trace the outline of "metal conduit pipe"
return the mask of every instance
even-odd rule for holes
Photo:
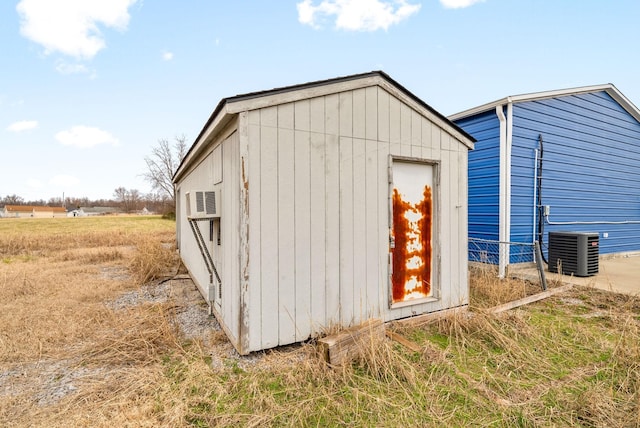
[[[613,221],[571,221],[561,222],[553,221],[549,220],[549,215],[545,213],[544,218],[546,223],[550,225],[589,225],[606,224],[610,225],[621,224],[640,224],[640,221],[635,220]]]
[[[542,134],[539,134],[538,140],[539,146],[539,152],[537,170],[537,206],[539,214],[538,217],[538,232],[537,241],[540,249],[541,257],[544,263],[548,265],[548,262],[544,255],[544,252],[542,251],[544,231],[544,208],[542,204],[542,183],[543,161],[543,156],[544,152],[543,147],[543,139]]]
[[[536,148],[534,151],[534,168],[533,191],[533,198],[532,205],[533,209],[532,216],[533,219],[532,224],[532,243],[537,243],[537,214],[538,210],[537,205],[537,177],[538,169],[537,167],[538,163],[539,149]]]

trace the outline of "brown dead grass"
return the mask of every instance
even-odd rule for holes
[[[200,339],[187,340],[175,327],[175,302],[141,304],[114,310],[109,304],[124,293],[139,290],[142,281],[176,270],[172,237],[174,224],[119,221],[76,223],[47,223],[44,219],[21,225],[24,238],[21,244],[7,223],[0,221],[0,426],[64,427],[69,426],[448,426],[601,426],[624,427],[640,426],[640,299],[586,288],[581,288],[498,315],[472,311],[416,327],[392,327],[423,351],[415,352],[393,341],[373,339],[361,348],[359,359],[334,371],[320,360],[312,343],[271,350],[242,358],[220,350],[230,346],[220,331],[210,336],[209,347]],[[491,306],[541,291],[537,284],[496,280],[492,272],[472,272],[471,309]],[[64,245],[45,239],[48,233],[66,241]],[[212,355],[218,355],[218,365],[212,365]]]
[[[139,288],[140,284],[129,272],[138,273],[139,260],[145,260],[144,275],[157,278],[176,262],[173,241],[174,223],[156,219],[111,219],[80,221],[73,219],[37,219],[0,221],[0,426],[76,426],[107,425],[110,420],[119,425],[136,425],[155,410],[153,399],[159,386],[156,382],[162,379],[162,356],[170,349],[180,349],[171,313],[164,304],[142,306],[117,312],[104,305],[126,291]]]
[[[509,276],[503,279],[498,279],[498,273],[497,266],[479,264],[475,263],[470,268],[470,287],[471,295],[470,304],[472,309],[485,309],[502,304],[523,298],[543,291],[540,282],[532,282],[528,280]],[[550,280],[547,285],[550,289],[551,288],[563,285]]]
[[[136,251],[130,262],[129,268],[135,279],[138,283],[143,284],[160,277],[164,275],[174,267],[176,263],[176,257],[172,252],[168,251],[168,247],[154,238],[143,238],[136,245]]]

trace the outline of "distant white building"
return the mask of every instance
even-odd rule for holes
[[[76,208],[78,209],[73,209],[68,211],[67,213],[67,217],[86,217],[87,215],[83,210],[82,208]]]
[[[118,208],[112,207],[80,207],[78,210],[84,214],[82,215],[88,216],[111,215],[119,214],[122,211]]]
[[[152,215],[153,213],[146,208],[148,207],[144,207],[143,209],[137,212],[140,215]]]

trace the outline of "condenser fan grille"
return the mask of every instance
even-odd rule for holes
[[[569,232],[549,232],[549,271],[569,275],[573,275],[583,277],[596,275],[599,270],[599,233]]]

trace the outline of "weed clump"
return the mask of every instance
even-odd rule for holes
[[[472,308],[477,309],[487,308],[522,298],[535,293],[542,291],[539,285],[533,284],[525,279],[509,278],[499,279],[496,265],[474,265],[470,266],[470,275],[469,279],[471,295],[470,304]]]
[[[170,270],[176,263],[176,255],[171,248],[155,239],[143,239],[136,244],[136,254],[132,257],[129,268],[137,283],[143,284],[168,274]]]

